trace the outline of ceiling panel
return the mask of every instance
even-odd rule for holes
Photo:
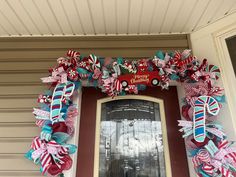
[[[42,34],[41,33],[33,19],[31,18],[30,13],[29,15],[27,10],[26,12],[26,10],[22,5],[21,1],[9,0],[5,2],[8,2],[8,6],[10,6],[12,10],[20,21],[27,31],[27,33],[38,35]]]
[[[1,29],[6,33],[0,34],[3,35],[7,33],[8,36],[15,35],[20,35],[16,30],[14,26],[13,26],[11,22],[9,22],[7,17],[5,15],[1,10],[0,8],[0,20],[1,24],[0,22]]]
[[[157,2],[156,8],[153,19],[150,29],[150,32],[148,33],[160,33],[161,28],[162,24],[163,26],[164,20],[166,17],[169,6],[171,2],[171,0],[161,0]]]
[[[170,30],[169,28],[169,32],[177,33],[179,32],[183,32],[186,25],[191,17],[191,15],[195,7],[198,2],[198,0],[192,0],[186,1],[184,0],[182,3],[182,4],[179,9],[177,15],[176,13],[175,19],[172,24]]]
[[[183,29],[183,33],[185,31],[194,31],[194,29],[198,26],[199,22],[208,8],[209,5],[211,1],[215,1],[213,0],[198,0],[196,4],[196,5],[192,11],[190,15],[190,17],[188,21],[185,25]]]
[[[229,11],[229,13],[232,13],[236,11],[236,0]]]
[[[117,33],[120,34],[127,34],[128,30],[128,25],[129,21],[130,11],[131,0],[116,0],[116,12],[117,28]]]
[[[60,23],[59,22],[60,19],[57,18],[54,11],[53,10],[49,1],[45,0],[40,1],[36,0],[33,0],[34,3],[45,22],[48,26],[49,27],[51,32],[55,35],[62,34],[64,35],[65,34],[62,28]]]
[[[171,27],[172,29],[172,24],[174,24],[174,22],[175,22],[182,7],[184,3],[184,0],[172,1],[174,0],[172,0],[170,4],[164,20],[164,22],[162,26],[160,31],[161,33],[164,32],[170,32]]]
[[[67,21],[68,19],[68,24],[70,25],[72,32],[73,30],[74,35],[79,34],[85,34],[83,26],[82,26],[80,17],[78,13],[78,10],[76,6],[75,1],[73,1],[70,3],[66,2],[68,1],[60,0],[60,2],[63,8],[63,10],[66,16]]]
[[[116,12],[117,8],[116,10],[116,0],[102,0],[104,12],[104,22],[106,26],[106,30],[107,34],[116,34],[117,32],[117,28],[116,24],[117,26]]]
[[[48,0],[48,5],[52,13],[56,23],[57,23],[57,25],[60,29],[61,32],[66,35],[69,34],[74,34],[74,32],[71,24],[70,23],[70,22],[67,17],[67,15],[64,8],[62,3],[61,0],[50,0],[49,2]]]
[[[23,0],[19,0],[19,1],[21,5],[24,9],[24,11],[28,14],[29,18],[31,18],[33,23],[34,23],[36,27],[40,32],[41,35],[52,35],[54,34],[50,28],[42,14],[43,13],[35,3],[35,2],[31,0],[27,1]],[[18,14],[19,16],[21,15],[19,14]]]
[[[0,36],[69,36],[102,35],[128,35],[151,34],[189,33],[204,27],[217,20],[236,12],[236,0],[0,0]]]
[[[155,9],[157,2],[157,0],[150,0],[148,1],[143,1],[142,14],[140,18],[140,23],[138,31],[138,33],[143,34],[148,34],[153,20],[153,16],[156,9]]]
[[[220,0],[212,0],[209,2],[209,6],[208,4],[207,8],[203,14],[202,17],[199,21],[198,26],[199,27],[203,26],[211,22],[214,17],[221,7],[224,1]]]
[[[25,24],[24,23],[21,18],[22,18],[21,16],[17,15],[17,14],[13,6],[10,5],[9,1],[0,1],[0,5],[2,14],[7,21],[9,22],[16,32],[17,34],[22,35],[30,34],[29,27]]]
[[[221,6],[215,15],[212,20],[214,21],[225,16],[229,12],[231,8],[235,3],[236,1],[234,0],[224,0]]]
[[[9,34],[5,28],[0,24],[0,34],[5,35],[9,35]]]
[[[127,33],[131,34],[135,34],[139,33],[140,25],[141,15],[142,17],[143,12],[143,8],[144,0],[130,0],[130,9],[128,13],[129,13],[128,18],[129,16],[129,24],[127,24],[128,26]]]
[[[96,33],[99,34],[107,34],[106,26],[104,18],[105,16],[103,1],[104,0],[88,0],[89,10],[91,12],[91,16],[93,20],[94,25]]]
[[[89,5],[87,0],[74,0],[76,5],[77,11],[81,21],[82,27],[83,25],[85,35],[90,35],[94,34],[95,35],[97,34],[95,28],[92,16],[91,17],[91,13],[89,9]],[[67,4],[68,2],[69,4],[73,1],[71,0],[67,0]]]

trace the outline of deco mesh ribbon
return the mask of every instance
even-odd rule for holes
[[[45,174],[47,170],[53,162],[59,167],[57,168],[61,168],[62,164],[64,164],[63,157],[68,154],[68,149],[59,144],[54,141],[45,142],[38,137],[36,137],[33,141],[31,147],[34,151],[31,156],[34,161],[35,162],[40,161],[42,166],[42,173]]]
[[[191,56],[191,50],[178,51],[169,53],[164,53],[160,50],[153,56],[148,59],[134,60],[126,60],[120,57],[116,59],[109,57],[101,58],[93,54],[86,57],[73,50],[69,50],[64,57],[57,58],[57,65],[49,70],[50,75],[40,79],[50,87],[45,92],[40,94],[38,100],[39,108],[34,108],[33,113],[36,119],[36,124],[41,130],[40,136],[34,138],[30,149],[25,156],[40,166],[41,172],[46,175],[51,176],[62,176],[64,170],[68,170],[72,165],[72,160],[69,155],[76,151],[76,146],[66,143],[73,136],[75,120],[78,114],[77,104],[73,103],[73,98],[76,94],[77,90],[80,89],[82,84],[97,87],[103,92],[112,97],[128,94],[138,94],[138,91],[143,90],[148,86],[154,87],[159,86],[163,89],[168,89],[170,81],[181,82],[185,91],[185,97],[183,98],[182,115],[183,120],[179,121],[180,130],[186,140],[186,145],[188,149],[188,153],[193,162],[196,173],[200,177],[207,177],[211,176],[222,177],[231,177],[236,171],[236,151],[227,140],[226,136],[221,125],[214,122],[225,99],[223,93],[223,89],[215,85],[220,76],[220,71],[218,67],[208,63],[206,59],[198,60],[197,57]]]
[[[217,147],[211,139],[206,146],[205,144],[205,149],[202,149],[198,151],[198,152],[192,159],[195,168],[198,168],[199,172],[204,176],[218,176],[229,177],[233,177],[232,171],[235,171],[236,155],[236,150],[229,147],[230,145],[228,141],[224,140],[222,140]]]

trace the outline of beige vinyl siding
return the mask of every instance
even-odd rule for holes
[[[64,56],[68,49],[74,49],[79,51],[83,54],[88,54],[93,53],[99,56],[108,56],[115,57],[120,56],[133,59],[153,56],[156,50],[172,51],[173,50],[182,50],[189,47],[188,39],[187,35],[164,35],[160,36],[149,36],[105,37],[87,37],[37,38],[1,38],[0,41],[0,124],[0,176],[4,177],[8,176],[12,177],[21,176],[39,176],[38,167],[23,157],[24,153],[28,150],[33,137],[39,135],[40,129],[34,125],[35,119],[31,112],[33,107],[37,106],[37,98],[38,94],[43,92],[46,86],[40,83],[40,78],[48,75],[48,68],[53,67],[56,63],[56,59],[61,56]]]

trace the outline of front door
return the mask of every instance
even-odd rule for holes
[[[98,89],[85,87],[83,89],[81,110],[80,131],[78,155],[78,160],[77,177],[189,177],[186,154],[184,142],[178,130],[177,121],[180,117],[177,93],[176,87],[170,87],[169,90],[162,90],[159,88],[153,87],[139,93],[140,96],[126,96],[109,99]]]

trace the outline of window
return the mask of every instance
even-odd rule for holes
[[[227,37],[226,42],[227,46],[231,60],[233,67],[235,75],[236,75],[236,36],[233,36],[228,38]]]

